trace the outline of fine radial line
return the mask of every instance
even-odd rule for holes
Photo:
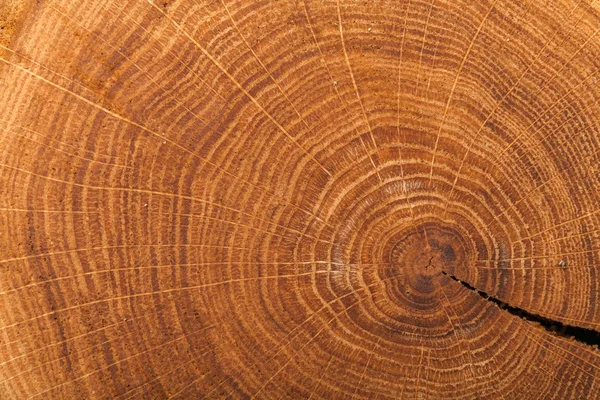
[[[204,54],[244,95],[274,124],[275,124],[282,133],[297,147],[322,169],[328,176],[332,177],[331,172],[326,168],[310,153],[300,145],[297,141],[272,115],[259,103],[257,99],[248,92],[223,66],[196,40],[178,23],[174,20],[151,0],[145,0],[160,13],[180,32]]]
[[[456,88],[464,66],[469,57],[474,44],[482,29],[484,24],[487,20],[498,0],[494,0],[491,6],[482,20],[469,45],[462,59],[445,106],[440,125],[436,136],[430,169],[429,184],[430,186],[433,176],[433,170],[440,137]]]

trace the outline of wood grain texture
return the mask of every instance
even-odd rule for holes
[[[97,0],[0,0],[0,399],[266,398],[387,399],[591,399],[600,397],[600,349],[506,311],[502,304],[565,326],[600,330],[600,7],[591,0],[375,0]]]

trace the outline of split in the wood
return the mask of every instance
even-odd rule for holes
[[[442,274],[461,284],[464,287],[476,293],[482,298],[495,304],[502,309],[514,315],[527,321],[535,322],[548,331],[563,337],[570,337],[579,342],[589,345],[600,346],[600,332],[590,329],[583,328],[565,324],[558,321],[555,321],[510,305],[498,299],[493,297],[482,291],[446,272],[442,270]]]

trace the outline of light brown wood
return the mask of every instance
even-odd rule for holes
[[[0,0],[0,399],[209,398],[599,399],[600,257],[600,10],[591,0],[400,0],[180,1],[133,0]]]

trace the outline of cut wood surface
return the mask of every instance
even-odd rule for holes
[[[600,100],[600,2],[588,0],[176,0],[0,0],[0,399],[193,399],[197,398],[318,399],[600,399]]]

